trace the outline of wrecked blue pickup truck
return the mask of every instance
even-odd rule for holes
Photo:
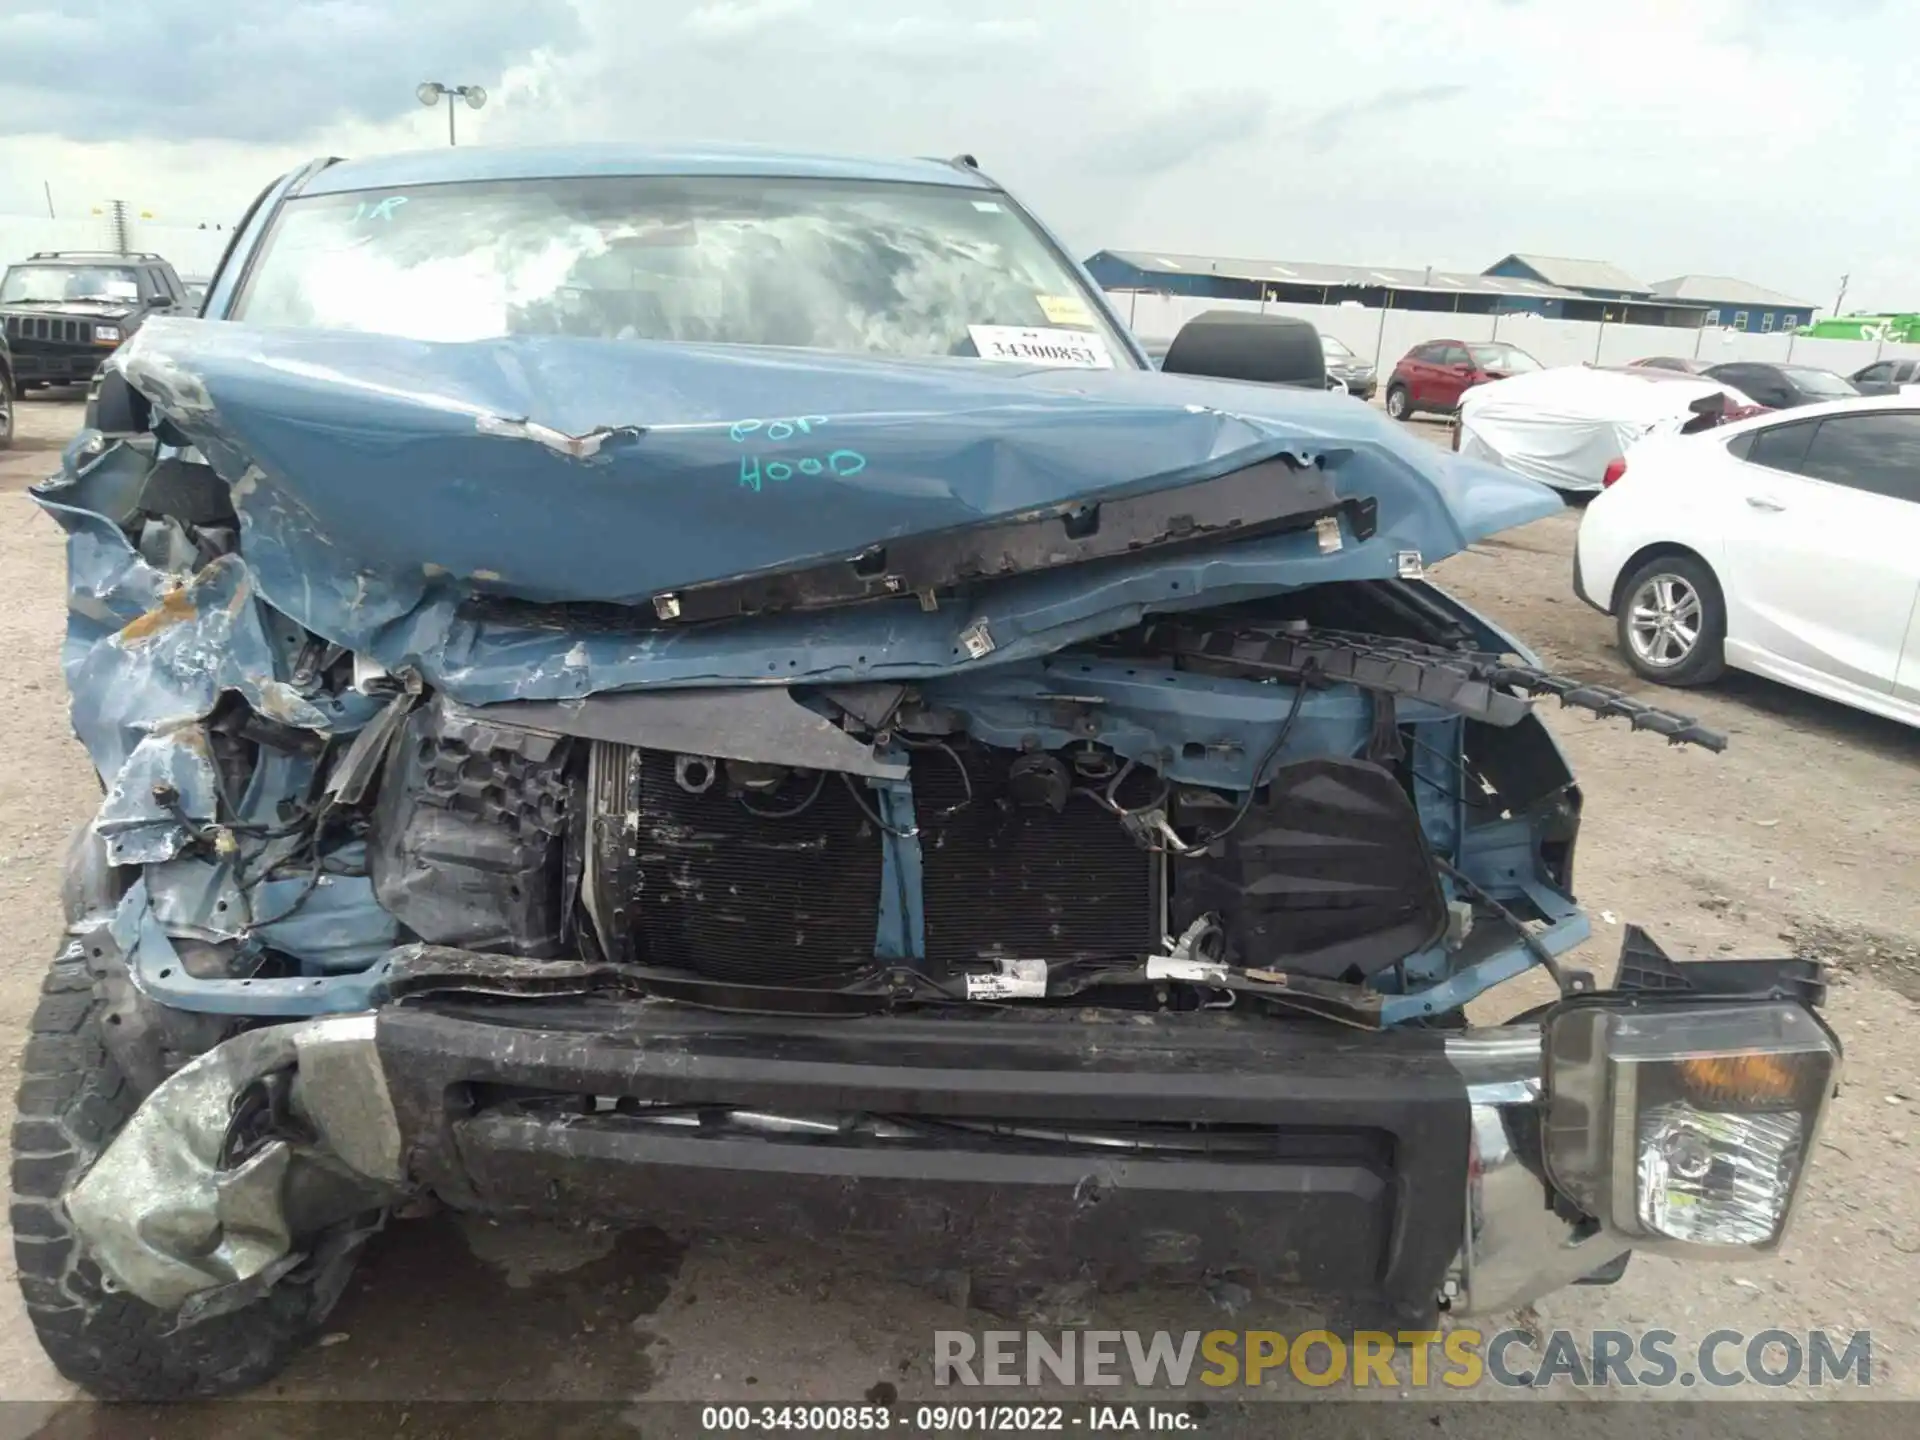
[[[1840,1062],[1815,968],[1793,960],[1677,962],[1632,929],[1610,988],[1562,959],[1589,931],[1572,889],[1581,793],[1533,703],[1549,697],[1684,744],[1721,746],[1694,722],[1544,671],[1521,644],[1423,578],[1427,565],[1560,505],[1544,487],[1431,448],[1325,384],[1295,322],[1203,316],[1156,370],[1059,243],[969,161],[851,162],[754,152],[564,148],[316,162],[276,182],[246,215],[198,320],[155,318],[115,356],[61,468],[34,495],[70,537],[66,680],[105,798],[73,842],[63,894],[68,932],[32,1026],[13,1137],[12,1219],[27,1310],[59,1369],[102,1396],[211,1395],[271,1376],[322,1324],[370,1235],[425,1196],[458,1209],[780,1234],[966,1280],[977,1304],[1007,1308],[1058,1282],[1174,1285],[1233,1275],[1404,1327],[1617,1276],[1633,1250],[1726,1258],[1779,1244]],[[1467,1024],[1467,1001],[1534,970],[1558,997],[1493,1028]]]

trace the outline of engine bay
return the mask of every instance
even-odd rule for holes
[[[1542,695],[1691,744],[1725,743],[1690,720],[1535,668],[1507,637],[1421,579],[1333,582],[1138,623],[1047,654],[905,681],[666,687],[473,705],[322,638],[257,601],[231,554],[213,556],[174,605],[193,620],[169,629],[166,604],[124,630],[186,644],[203,614],[256,615],[264,684],[229,689],[187,728],[152,727],[124,754],[95,829],[113,880],[110,966],[124,964],[142,996],[182,1011],[231,1015],[342,1012],[433,989],[513,995],[617,989],[739,1011],[856,1013],[953,1003],[1177,1010],[1247,1006],[1374,1029],[1449,1016],[1475,994],[1537,963],[1569,988],[1555,958],[1588,934],[1571,886],[1580,792],[1531,701]]]
[[[683,982],[678,993],[720,1004],[778,1006],[780,992],[831,991],[883,998],[1200,1006],[1242,993],[1371,1026],[1383,994],[1413,995],[1460,968],[1478,911],[1510,945],[1518,927],[1567,919],[1579,796],[1550,739],[1516,740],[1539,719],[1507,692],[1402,662],[1398,689],[1341,675],[1334,650],[1274,660],[1256,643],[1368,632],[1458,655],[1480,637],[1434,590],[1405,582],[1338,586],[1139,628],[1046,658],[922,683],[678,691],[466,708],[439,696],[402,696],[364,841],[374,895],[408,940],[534,960],[577,956]]]

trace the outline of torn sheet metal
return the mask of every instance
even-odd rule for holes
[[[158,975],[179,965],[172,938],[219,942],[245,939],[296,957],[305,976],[363,971],[399,942],[397,919],[380,905],[365,870],[364,844],[356,841],[329,853],[328,865],[362,871],[269,879],[240,889],[232,865],[184,857],[150,867],[119,902],[115,924],[129,937],[129,967],[137,982],[150,991]]]
[[[132,981],[141,993],[158,1004],[199,1013],[279,1017],[350,1013],[370,1008],[386,999],[385,979],[397,927],[392,917],[378,906],[365,879],[352,887],[330,890],[334,902],[313,899],[283,921],[258,928],[255,933],[278,949],[302,958],[301,973],[263,976],[247,970],[264,958],[257,947],[218,950],[221,974],[188,965],[186,955],[205,938],[194,923],[162,918],[167,885],[177,883],[183,903],[192,907],[196,898],[223,893],[217,884],[190,891],[175,868],[200,862],[175,861],[166,866],[149,866],[120,899],[110,921],[110,934]],[[276,900],[291,900],[283,882],[274,881]],[[311,957],[295,947],[314,945]],[[196,914],[211,913],[203,904]]]
[[[82,655],[72,655],[67,679],[77,699],[73,715],[79,736],[105,775],[119,771],[143,738],[207,717],[225,692],[236,692],[258,713],[279,724],[324,733],[357,729],[379,706],[366,696],[308,697],[290,682],[291,658],[299,637],[269,633],[276,616],[256,598],[253,572],[238,555],[219,557],[184,582],[163,590],[151,608],[95,640]],[[69,568],[84,571],[73,582],[88,595],[114,599],[112,575],[130,575],[137,585],[143,580],[91,534],[85,547],[69,546]]]
[[[476,419],[476,429],[480,434],[528,441],[541,445],[563,457],[578,460],[598,459],[602,447],[611,441],[637,439],[644,433],[638,426],[598,427],[581,435],[570,435],[527,419],[511,419],[483,414]]]
[[[224,817],[207,723],[227,694],[287,733],[354,735],[389,703],[376,678],[401,674],[464,704],[544,704],[555,728],[599,736],[648,709],[651,734],[671,701],[611,693],[675,687],[731,688],[733,728],[781,730],[801,763],[884,777],[889,766],[782,696],[783,716],[762,718],[741,687],[922,681],[963,667],[1028,662],[1161,611],[1256,597],[1323,581],[1387,578],[1406,549],[1434,558],[1559,505],[1545,489],[1435,450],[1360,406],[1301,392],[1128,371],[1071,374],[949,361],[525,336],[463,345],[162,318],[145,327],[112,361],[228,491],[238,529],[156,532],[142,508],[151,471],[172,461],[152,437],[81,437],[35,496],[68,533],[70,623],[63,655],[77,729],[109,792],[96,823],[116,862],[147,866],[138,901],[148,977],[168,969],[169,938],[276,948],[327,987],[378,958],[398,934],[364,878],[333,856],[315,881],[296,873],[301,838],[270,839],[312,802],[312,761],[264,745],[236,817]],[[1374,530],[1331,549],[1315,530],[1021,573],[974,585],[962,605],[878,601],[826,611],[658,628],[654,599],[679,587],[847,557],[867,546],[1030,516],[1089,513],[1086,502],[1165,491],[1279,460],[1324,475],[1335,499],[1369,503]],[[370,681],[332,694],[312,682],[315,644]],[[344,774],[334,799],[369,793],[364,764]],[[668,749],[728,755],[721,732]],[[554,605],[594,604],[592,621]]]
[[[218,785],[206,730],[196,722],[179,725],[142,736],[112,780],[95,820],[95,831],[107,844],[110,864],[131,865],[161,862],[174,858],[193,836],[181,817],[203,827],[216,821]]]
[[[271,918],[300,881],[271,880],[245,894],[233,882],[233,861],[243,856],[257,875],[299,847],[295,839],[238,845],[223,820],[271,830],[286,821],[284,805],[304,795],[313,776],[313,757],[263,746],[234,815],[221,816],[219,779],[206,724],[225,694],[238,694],[254,712],[279,726],[323,736],[356,732],[385,704],[384,697],[303,689],[292,678],[305,633],[258,598],[249,566],[236,554],[222,555],[192,574],[174,574],[145,560],[115,521],[131,482],[113,460],[138,451],[123,447],[83,466],[65,492],[105,507],[102,514],[52,502],[46,507],[68,531],[69,615],[62,662],[73,698],[73,725],[107,791],[93,824],[114,865],[146,865],[155,909],[174,935],[207,940],[238,937],[255,916]],[[378,908],[364,879],[330,874],[278,933],[258,937],[324,969],[370,961],[393,942],[394,925]],[[214,842],[196,857],[184,853],[200,838]]]
[[[284,804],[311,791],[316,764],[312,755],[263,747],[233,816],[234,854],[200,851],[148,863],[142,879],[120,905],[147,904],[167,936],[217,944],[252,937],[298,958],[309,972],[372,962],[397,933],[392,920],[377,908],[366,880],[349,873],[363,869],[364,846],[348,842],[329,852],[323,875],[256,881],[297,856],[306,842],[298,827],[282,825]],[[172,963],[168,947],[147,946],[152,972]],[[309,884],[313,887],[282,922],[272,922]],[[254,840],[241,827],[274,830],[273,838]]]
[[[331,1017],[246,1031],[187,1063],[149,1096],[67,1196],[67,1209],[82,1243],[110,1280],[158,1308],[172,1310],[199,1293],[250,1280],[282,1262],[326,1229],[389,1202],[403,1185],[400,1132],[375,1045],[373,1015]],[[285,1133],[271,1134],[237,1160],[228,1150],[238,1100],[256,1084],[290,1069]]]

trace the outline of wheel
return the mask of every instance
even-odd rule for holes
[[[103,1002],[96,998],[82,948],[74,943],[55,958],[30,1024],[12,1136],[11,1206],[17,1269],[25,1307],[45,1351],[60,1373],[105,1400],[156,1401],[221,1395],[245,1390],[271,1378],[310,1341],[344,1287],[352,1257],[304,1276],[298,1269],[257,1299],[178,1331],[173,1317],[124,1292],[110,1291],[72,1233],[61,1197],[134,1111],[141,1099],[101,1042]]]
[[[13,444],[15,424],[14,395],[11,378],[0,370],[0,451],[8,448]]]
[[[1403,385],[1393,385],[1388,388],[1385,405],[1388,415],[1398,421],[1405,421],[1411,417],[1413,410],[1408,390]]]
[[[1637,568],[1623,585],[1616,617],[1618,644],[1633,670],[1642,677],[1665,685],[1686,686],[1708,683],[1723,674],[1726,621],[1723,593],[1707,564],[1692,555],[1674,554],[1656,557]]]

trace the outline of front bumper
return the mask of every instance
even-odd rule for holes
[[[585,998],[502,1006],[443,1001],[382,1011],[377,1044],[418,1179],[460,1208],[614,1218],[801,1238],[921,1270],[958,1270],[1019,1291],[1084,1277],[1106,1286],[1241,1272],[1302,1292],[1345,1296],[1407,1322],[1430,1314],[1459,1246],[1467,1177],[1469,1096],[1436,1031],[1362,1035],[1214,1014],[1086,1020],[1067,1013],[817,1020],[715,1015],[674,1006]]]
[[[16,341],[12,357],[16,381],[23,383],[54,384],[81,384],[89,382],[96,376],[112,353],[112,348],[91,346],[81,349],[22,348]]]
[[[210,1158],[227,1155],[241,1099],[263,1080],[261,1057],[291,1055],[289,1196],[319,1134],[326,1164],[362,1175],[335,1222],[352,1223],[397,1191],[429,1190],[457,1208],[796,1238],[925,1273],[963,1271],[982,1293],[1017,1298],[1062,1281],[1177,1283],[1225,1273],[1326,1300],[1381,1324],[1425,1324],[1438,1306],[1498,1312],[1585,1278],[1611,1275],[1627,1252],[1655,1244],[1603,1202],[1583,1211],[1552,1178],[1555,1155],[1601,1153],[1615,1121],[1596,1112],[1570,1127],[1542,1037],[1571,1006],[1632,1013],[1640,1027],[1737,997],[1699,974],[1730,965],[1749,1012],[1811,1017],[1820,990],[1793,961],[1675,966],[1634,931],[1621,963],[1624,990],[1569,999],[1543,1019],[1478,1033],[1409,1029],[1371,1033],[1222,1012],[1118,1015],[1062,1010],[841,1018],[723,1014],[631,995],[586,994],[539,999],[426,995],[367,1013],[254,1030],[192,1062],[160,1086],[73,1194],[69,1210],[102,1267],[137,1294],[146,1276],[168,1277],[154,1303],[180,1305],[183,1277],[199,1266],[210,1289],[252,1280],[235,1256],[265,1268],[302,1228],[253,1199],[248,1244],[198,1245],[230,1223]],[[175,1187],[156,1177],[156,1155],[202,1156]],[[169,1235],[195,1238],[193,1254],[155,1254]],[[1615,1186],[1633,1186],[1632,1152],[1611,1164]],[[268,1048],[259,1037],[284,1033],[300,1043]],[[203,1208],[204,1226],[176,1223]]]

